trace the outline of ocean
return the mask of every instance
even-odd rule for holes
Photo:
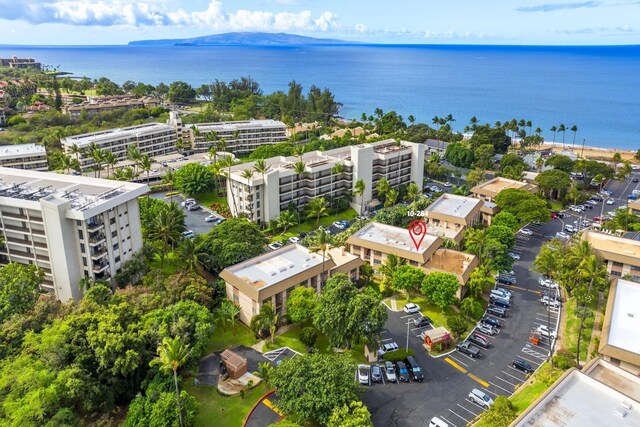
[[[330,88],[338,100],[344,104],[340,114],[346,118],[359,118],[363,111],[370,115],[377,106],[385,111],[396,110],[406,118],[413,114],[417,121],[430,123],[433,116],[454,115],[454,129],[461,131],[473,115],[482,123],[518,119],[532,120],[534,128],[541,127],[546,140],[553,140],[551,126],[563,123],[566,127],[577,126],[576,145],[581,145],[584,139],[589,146],[635,150],[640,149],[640,46],[586,47],[482,46],[430,46],[352,45],[347,46],[250,47],[244,46],[178,47],[90,46],[43,47],[39,46],[0,46],[0,58],[13,55],[31,57],[79,76],[94,78],[105,76],[119,83],[130,80],[153,84],[182,80],[196,86],[219,79],[227,81],[247,74],[258,81],[265,93],[280,90],[286,91],[288,82],[294,80],[303,84],[306,91],[312,85]],[[565,140],[570,146],[574,139],[573,132],[566,131]],[[556,141],[562,141],[562,134],[556,134]]]

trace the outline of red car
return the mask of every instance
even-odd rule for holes
[[[557,212],[552,211],[550,214],[550,215],[552,219],[556,219],[560,217],[559,216]]]
[[[601,216],[598,216],[593,218],[593,220],[596,222],[602,222],[606,221],[606,218]]]

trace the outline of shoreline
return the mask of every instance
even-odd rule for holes
[[[611,160],[611,159],[615,153],[620,153],[622,160],[628,160],[632,162],[638,162],[635,158],[636,151],[624,149],[618,149],[590,146],[584,146],[580,145],[572,146],[572,144],[564,144],[556,142],[546,141],[535,151],[550,149],[555,153],[573,153],[581,157],[583,150],[584,152],[584,157],[589,158],[603,160]]]

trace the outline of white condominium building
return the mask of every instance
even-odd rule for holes
[[[328,200],[347,196],[351,202],[350,195],[357,181],[362,179],[365,184],[364,196],[354,197],[351,204],[356,210],[360,210],[363,203],[366,207],[377,195],[375,188],[380,178],[386,178],[392,187],[415,182],[422,186],[425,145],[402,141],[400,145],[391,139],[382,141],[349,146],[323,152],[317,151],[306,153],[301,157],[305,167],[305,174],[298,174],[293,167],[302,160],[297,156],[271,158],[266,160],[268,170],[263,174],[254,170],[255,163],[244,163],[231,168],[231,176],[227,183],[230,196],[228,202],[233,216],[244,215],[253,221],[267,222],[279,216],[281,211],[286,210],[292,205],[301,212],[308,202],[319,197],[324,197]],[[251,177],[247,179],[248,171],[253,171]]]
[[[274,144],[287,141],[288,136],[285,124],[279,121],[271,120],[248,120],[246,121],[239,121],[212,123],[206,123],[190,125],[192,138],[192,146],[196,152],[207,152],[212,145],[213,147],[216,141],[220,144],[224,140],[225,148],[218,151],[227,151],[237,154],[247,154],[251,152],[262,145]]]
[[[136,146],[142,155],[147,154],[151,157],[174,153],[177,151],[176,145],[179,132],[179,125],[173,118],[178,115],[172,115],[167,124],[159,123],[150,123],[122,128],[117,128],[63,138],[61,142],[64,150],[69,154],[75,156],[72,152],[72,147],[76,145],[85,151],[78,156],[83,170],[94,167],[95,163],[88,151],[94,144],[97,148],[114,153],[118,161],[126,160],[127,156],[127,148],[131,145]]]
[[[0,234],[5,242],[0,248],[0,266],[13,262],[36,265],[44,271],[43,289],[53,292],[59,300],[80,299],[83,295],[78,283],[85,277],[93,279],[108,279],[119,272],[123,264],[142,248],[138,198],[149,190],[147,186],[133,183],[59,174],[48,172],[27,171],[0,167]]]
[[[7,167],[29,170],[46,171],[48,170],[48,165],[46,151],[45,147],[37,144],[18,144],[14,145],[0,146],[0,166]]]

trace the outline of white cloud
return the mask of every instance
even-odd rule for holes
[[[355,25],[355,31],[361,33],[366,33],[368,29],[366,25],[362,23],[359,23]]]
[[[59,23],[80,26],[109,26],[122,25],[130,27],[149,26],[174,26],[181,27],[188,26],[223,31],[292,31],[290,30],[325,32],[339,27],[337,14],[327,11],[314,17],[310,11],[293,12],[277,12],[242,10],[231,12],[225,12],[221,0],[211,0],[206,9],[195,11],[187,11],[181,8],[173,9],[173,4],[165,1],[153,1],[137,2],[130,0],[101,0],[97,1],[77,0],[46,0],[42,1],[32,0],[25,0],[18,2],[11,0],[0,0],[0,19],[21,20],[34,24]]]

